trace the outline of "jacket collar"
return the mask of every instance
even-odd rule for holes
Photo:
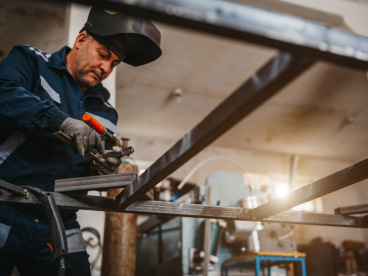
[[[108,101],[109,97],[110,99],[110,94],[106,88],[101,84],[99,84],[95,86],[88,89],[86,95],[102,97],[105,101]]]
[[[64,46],[63,48],[58,51],[53,53],[50,58],[48,64],[49,67],[58,69],[62,69],[67,70],[66,65],[66,58],[67,54],[72,50],[68,46]]]

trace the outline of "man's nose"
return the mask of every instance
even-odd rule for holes
[[[107,74],[105,73],[109,74],[111,70],[111,66],[109,62],[103,61],[100,65],[100,70],[101,70],[103,75]]]

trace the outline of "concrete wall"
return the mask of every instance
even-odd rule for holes
[[[32,45],[46,52],[51,53],[56,51],[66,44],[67,32],[68,9],[66,5],[61,5],[53,3],[43,2],[32,2],[32,6],[28,0],[8,1],[0,0],[0,59],[7,55],[13,46],[17,44],[27,44]]]

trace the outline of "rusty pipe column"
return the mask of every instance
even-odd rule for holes
[[[137,214],[124,213],[110,212],[106,212],[103,244],[102,267],[101,276],[135,276],[136,251],[137,221]],[[134,165],[127,162],[123,162],[117,173],[138,172],[137,166]],[[120,188],[107,190],[107,196],[114,197],[123,190]]]

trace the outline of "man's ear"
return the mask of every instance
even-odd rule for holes
[[[76,48],[78,49],[82,47],[86,42],[88,40],[88,36],[86,32],[82,32],[81,34],[80,32],[76,38],[75,43]]]

